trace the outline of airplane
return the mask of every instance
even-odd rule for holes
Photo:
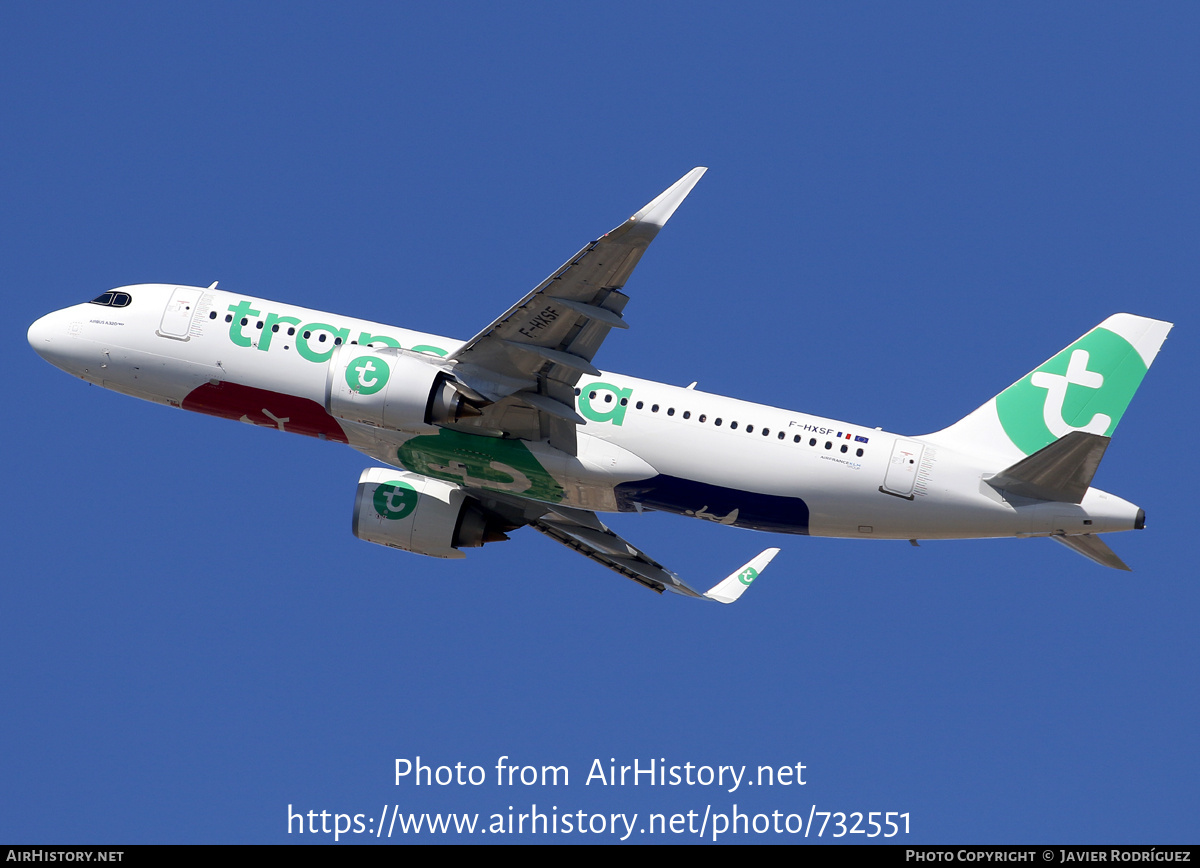
[[[590,243],[475,336],[465,342],[208,287],[156,284],[124,286],[39,318],[27,331],[30,344],[46,361],[90,383],[161,404],[347,444],[380,463],[360,475],[353,513],[354,535],[369,542],[439,558],[455,558],[527,526],[649,589],[726,603],[735,602],[780,550],[768,548],[703,592],[604,525],[598,513],[657,510],[760,531],[827,537],[906,540],[1046,536],[1107,567],[1129,570],[1098,534],[1145,528],[1144,510],[1090,485],[1115,428],[1173,324],[1120,312],[1110,317],[961,420],[942,430],[916,437],[768,406],[600,370],[592,362],[609,331],[626,328],[624,285],[648,246],[705,172],[698,166],[608,234]]]

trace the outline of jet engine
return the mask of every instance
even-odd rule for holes
[[[353,518],[353,532],[360,539],[421,554],[444,558],[465,558],[459,547],[478,547],[488,542],[507,540],[506,532],[519,527],[484,509],[482,505],[452,484],[396,469],[378,467],[365,469],[359,480]]]
[[[481,415],[480,409],[455,382],[451,375],[428,356],[393,348],[343,344],[335,350],[329,361],[326,389],[326,410],[334,417],[387,429],[413,431],[428,430],[437,425],[450,425],[464,417]]]

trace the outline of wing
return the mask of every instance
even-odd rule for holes
[[[620,291],[646,248],[707,169],[698,166],[614,230],[585,247],[506,312],[447,359],[463,394],[482,412],[459,420],[455,427],[469,432],[548,442],[572,455],[576,450],[575,426],[585,421],[574,410],[574,384],[582,374],[598,375],[599,371],[590,363],[610,329],[628,327],[620,315],[629,298]]]
[[[705,592],[697,591],[673,573],[606,527],[593,512],[556,506],[549,512],[531,522],[531,526],[549,537],[636,582],[660,593],[666,590],[687,596],[727,603],[735,602],[780,550],[774,547],[766,550]]]

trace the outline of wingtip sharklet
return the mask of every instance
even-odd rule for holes
[[[780,551],[780,548],[768,548],[713,587],[703,597],[727,604],[735,602],[758,576],[761,572]]]
[[[696,167],[673,184],[630,218],[631,222],[662,228],[707,170],[707,167]]]

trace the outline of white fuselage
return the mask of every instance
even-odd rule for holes
[[[1040,501],[1003,495],[984,480],[1004,468],[993,459],[946,447],[934,438],[912,437],[613,373],[581,377],[575,406],[586,422],[578,428],[578,454],[570,455],[543,442],[503,441],[532,462],[521,465],[490,450],[497,439],[468,434],[444,438],[444,456],[410,448],[415,438],[436,439],[422,419],[392,430],[334,418],[326,412],[329,360],[339,344],[390,345],[442,358],[460,348],[461,341],[217,290],[154,284],[115,289],[129,301],[122,306],[83,303],[44,316],[29,328],[30,345],[54,365],[97,385],[147,400],[346,443],[380,462],[482,489],[600,511],[659,509],[738,526],[816,536],[909,539],[1096,533],[1135,528],[1138,509],[1120,498],[1091,488],[1080,504]],[[553,498],[531,477],[545,473]],[[476,472],[478,466],[504,469],[499,475]],[[416,467],[405,456],[424,455]]]

